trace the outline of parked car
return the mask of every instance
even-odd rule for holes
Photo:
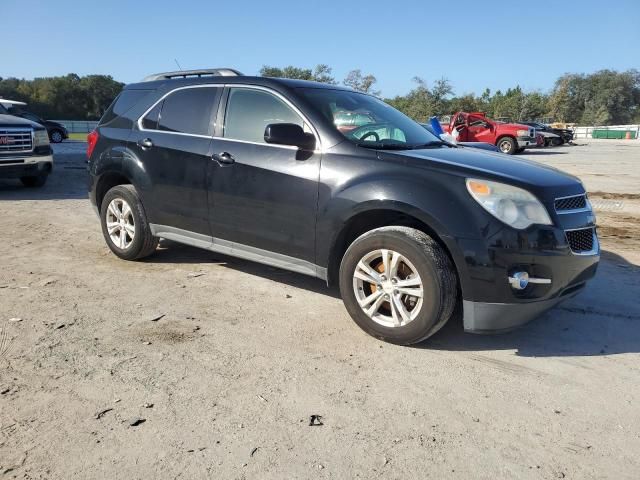
[[[120,258],[133,261],[155,253],[159,237],[317,277],[339,287],[347,311],[361,328],[377,338],[400,344],[414,344],[436,333],[449,319],[457,303],[461,301],[465,331],[484,333],[509,329],[522,324],[582,290],[595,273],[600,258],[594,215],[579,179],[541,164],[445,143],[412,120],[375,97],[333,85],[297,80],[244,76],[228,68],[157,74],[124,89],[88,138],[89,197],[99,217],[107,246]],[[367,111],[371,122],[343,133],[336,124],[336,114]]]
[[[16,107],[8,109],[9,114],[19,117],[24,118],[44,126],[46,128],[51,143],[60,143],[64,140],[69,138],[67,129],[61,124],[57,122],[49,120],[45,120],[33,113]]]
[[[458,140],[466,142],[470,141],[490,143],[497,146],[502,153],[511,154],[521,153],[525,148],[533,148],[537,146],[535,129],[521,124],[500,122],[489,119],[484,112],[458,112],[450,117],[450,123],[442,126],[447,133],[458,136]]]
[[[26,119],[0,113],[0,179],[20,179],[26,187],[40,187],[44,185],[53,167],[53,160],[52,151],[46,129],[41,125]]]
[[[494,145],[489,143],[483,142],[456,142],[457,145],[485,150],[490,151],[499,152],[499,149]],[[433,129],[431,125],[427,123],[421,123],[419,124],[428,130],[432,134],[437,136]]]
[[[573,140],[574,134],[573,130],[568,128],[554,128],[548,125],[537,122],[531,121],[525,121],[520,123],[530,126],[536,129],[536,131],[543,132],[557,136],[557,138],[555,138],[549,143],[552,145],[560,145],[571,142]]]

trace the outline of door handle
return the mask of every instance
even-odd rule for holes
[[[152,147],[153,147],[153,143],[151,139],[147,138],[143,139],[142,139],[137,142],[138,146],[139,146],[144,149],[148,149]]]
[[[216,161],[221,164],[233,164],[235,161],[235,159],[230,153],[226,152],[220,152],[222,153],[212,155],[212,159]]]

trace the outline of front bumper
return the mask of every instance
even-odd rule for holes
[[[39,156],[17,157],[7,158],[0,157],[0,178],[11,179],[48,174],[53,170],[53,155],[45,155]]]
[[[528,148],[537,146],[536,138],[535,137],[527,136],[520,136],[515,140],[517,140],[518,148]]]
[[[508,332],[533,320],[560,303],[576,295],[583,290],[586,284],[582,283],[574,287],[568,287],[563,295],[545,300],[526,303],[496,303],[476,302],[463,300],[463,316],[464,330],[469,333],[484,334],[491,334]]]
[[[458,244],[465,253],[466,276],[462,278],[464,325],[465,331],[475,333],[490,333],[510,330],[526,323],[563,301],[572,297],[583,290],[589,280],[595,275],[600,260],[600,248],[593,221],[593,215],[590,210],[566,215],[557,221],[563,226],[534,226],[522,231],[514,231],[492,223],[486,228],[494,234],[484,241],[468,239],[458,239]],[[591,251],[574,251],[569,242],[568,232],[586,229],[592,230],[593,240]],[[525,272],[531,281],[522,288],[509,282],[519,272]]]

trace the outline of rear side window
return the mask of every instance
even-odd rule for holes
[[[107,110],[100,121],[100,125],[105,124],[120,116],[124,115],[128,111],[150,92],[152,90],[123,90],[118,96]]]
[[[220,94],[220,88],[210,87],[202,88],[189,88],[175,91],[165,98],[159,113],[158,130],[171,132],[200,135],[211,135],[212,115],[214,107]],[[153,124],[153,117],[148,121]]]

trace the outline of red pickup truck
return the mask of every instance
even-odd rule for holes
[[[463,142],[484,142],[496,145],[502,153],[511,154],[521,153],[525,149],[537,146],[535,129],[529,126],[513,123],[497,122],[486,117],[484,112],[459,112],[452,116],[448,125],[443,125],[443,130],[455,137],[454,128],[457,132],[457,140]]]

